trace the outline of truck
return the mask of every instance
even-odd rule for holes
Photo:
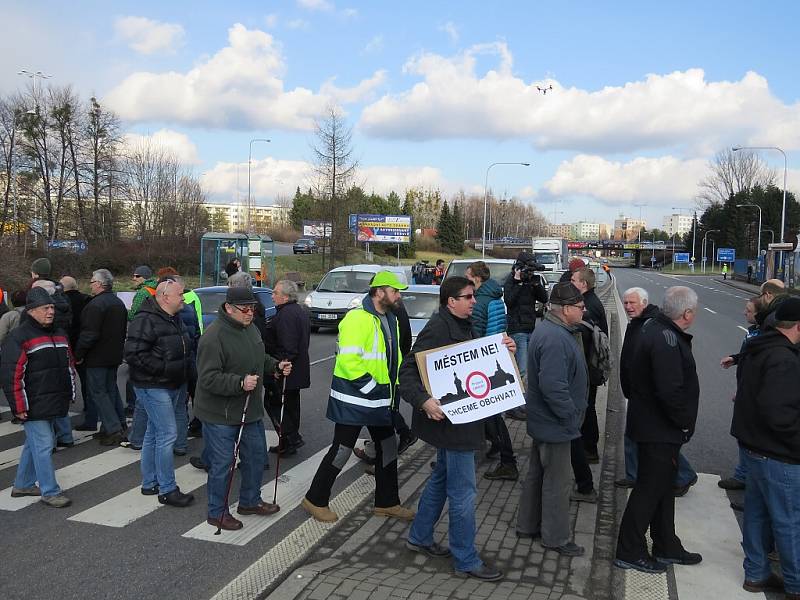
[[[532,238],[532,252],[535,256],[536,262],[542,265],[545,271],[559,271],[567,269],[569,259],[567,241],[563,238],[551,237],[545,238]]]

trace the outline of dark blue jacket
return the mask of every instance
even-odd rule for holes
[[[476,301],[471,318],[473,335],[477,338],[496,334],[506,331],[506,321],[505,306],[503,302],[503,290],[496,281],[490,279],[482,283],[475,293]]]

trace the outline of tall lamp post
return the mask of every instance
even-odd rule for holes
[[[706,231],[703,237],[702,250],[703,254],[702,267],[702,271],[705,275],[705,268],[707,260],[706,252],[707,244],[707,237],[709,233],[718,232],[721,230],[712,230],[714,229]]]
[[[249,144],[248,165],[248,183],[247,206],[247,230],[250,234],[251,220],[251,168],[252,148],[253,142],[259,142],[270,143],[271,139],[261,138],[255,138],[250,140]]]
[[[528,167],[531,163],[521,162],[494,162],[488,166],[486,171],[485,182],[484,207],[482,242],[482,257],[485,258],[485,248],[487,240],[486,237],[487,213],[488,203],[488,179],[491,168],[497,165],[516,165]]]
[[[760,255],[761,249],[761,238],[762,216],[762,210],[759,205],[751,204],[737,204],[736,206],[737,208],[746,207],[754,207],[758,209],[759,213],[758,231],[757,240],[757,251],[756,256],[757,260]]]
[[[23,75],[32,79],[32,89],[34,104],[34,108],[27,111],[30,114],[36,114],[36,110],[38,107],[38,98],[36,92],[37,88],[36,83],[37,78],[41,80],[50,78],[53,76],[45,74],[41,70],[33,71],[27,69],[18,70],[18,75]]]
[[[775,234],[774,230],[770,229],[765,229],[762,231],[767,232],[769,232],[771,235],[771,243],[773,243],[774,245],[775,239]]]
[[[787,156],[782,148],[775,146],[742,146],[738,147],[733,147],[731,151],[735,152],[743,150],[774,150],[779,152],[783,155],[784,161],[783,192],[780,236],[780,242],[784,243],[784,238],[786,215],[786,197],[787,177],[788,165]],[[781,251],[779,264],[781,265],[781,273],[783,273],[783,251]]]

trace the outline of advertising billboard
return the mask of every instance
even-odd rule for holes
[[[331,236],[332,226],[330,222],[303,220],[303,236],[306,237],[317,238],[330,237]]]
[[[359,214],[357,217],[357,241],[362,242],[410,243],[411,221],[411,217],[404,215],[383,215]]]

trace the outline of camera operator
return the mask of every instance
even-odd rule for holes
[[[535,271],[542,270],[541,266],[536,264],[535,257],[529,252],[521,251],[504,285],[504,298],[507,309],[507,334],[513,338],[517,345],[516,359],[520,374],[524,377],[526,373],[528,340],[535,327],[537,314],[536,309],[536,302],[547,303],[548,299],[547,292],[542,282],[542,278]],[[527,420],[525,406],[513,409],[506,414],[510,417],[519,420]]]

